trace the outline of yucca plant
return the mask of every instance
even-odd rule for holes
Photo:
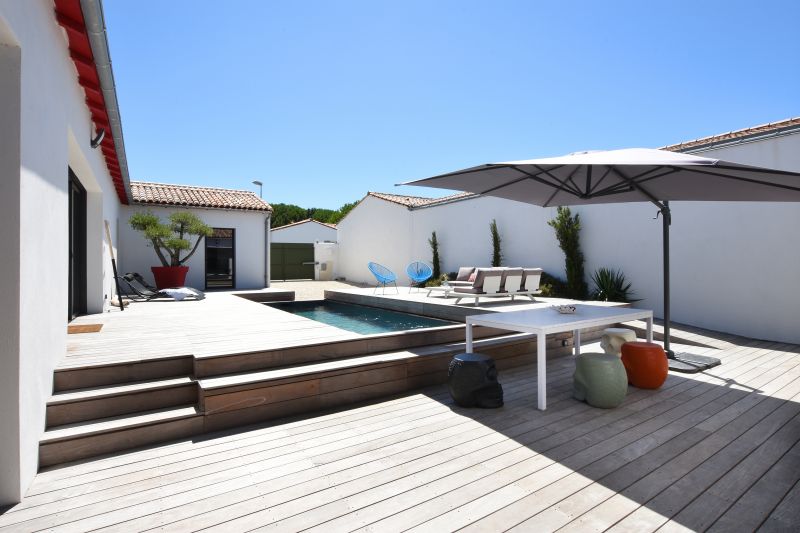
[[[614,270],[604,267],[597,270],[592,274],[591,278],[594,285],[594,290],[591,295],[593,300],[620,302],[631,303],[639,300],[632,299],[635,293],[631,290],[631,283],[626,280],[624,273],[620,270]]]

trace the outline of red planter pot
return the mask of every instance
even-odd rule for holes
[[[188,266],[171,267],[165,267],[151,267],[151,270],[154,276],[156,288],[161,289],[185,286],[185,281],[189,268]]]

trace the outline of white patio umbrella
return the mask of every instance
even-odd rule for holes
[[[686,354],[674,354],[670,349],[669,227],[671,222],[670,201],[745,201],[800,202],[800,173],[745,165],[692,155],[652,149],[623,149],[619,150],[582,152],[557,157],[487,164],[402,184],[464,191],[509,199],[545,207],[647,201],[655,204],[663,216],[664,343],[673,371],[696,372],[720,363],[718,359]]]

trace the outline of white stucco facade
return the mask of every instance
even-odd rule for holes
[[[337,228],[312,220],[304,221],[272,229],[271,232],[271,240],[275,243],[314,243],[320,241],[326,241],[335,242],[337,239]]]
[[[119,264],[121,273],[138,272],[153,284],[153,278],[150,268],[161,265],[151,245],[140,232],[133,230],[128,223],[131,215],[138,211],[150,211],[166,221],[170,213],[177,211],[191,211],[212,228],[234,229],[234,271],[235,289],[256,289],[265,287],[267,258],[266,253],[266,224],[268,213],[259,211],[252,211],[225,209],[180,208],[133,204],[129,206],[124,206],[120,214],[120,247]],[[197,251],[186,264],[189,268],[185,284],[203,291],[206,287],[205,274],[205,243],[201,243]]]
[[[53,371],[57,361],[65,355],[68,290],[68,167],[72,169],[87,192],[87,311],[101,312],[113,294],[113,281],[102,221],[107,220],[116,240],[119,202],[101,151],[91,149],[90,140],[95,133],[83,90],[77,83],[77,71],[69,55],[65,36],[55,19],[52,2],[41,0],[0,3],[0,208],[3,214],[2,237],[7,251],[0,256],[0,292],[5,310],[0,315],[0,486],[0,504],[19,501],[37,470],[38,443],[45,427],[45,404],[52,392]]]
[[[349,213],[337,225],[339,245],[339,255],[334,267],[335,278],[343,277],[350,281],[366,283],[375,283],[374,279],[367,268],[369,262],[379,263],[391,269],[401,278],[412,254],[411,243],[413,238],[412,213],[407,207],[371,196],[367,196]]]
[[[672,202],[673,222],[671,228],[672,320],[756,338],[800,343],[800,243],[795,233],[800,225],[800,203]],[[427,239],[436,230],[443,272],[452,272],[460,266],[489,266],[491,255],[489,224],[495,218],[500,231],[505,265],[542,267],[549,273],[564,277],[564,259],[548,221],[555,217],[556,208],[543,208],[502,199],[483,197],[412,209],[369,196],[339,224],[339,255],[336,275],[353,281],[373,282],[365,263],[371,260],[384,263],[406,281],[402,274],[407,263],[419,259],[430,261],[431,254]],[[655,219],[656,208],[648,203],[584,206],[571,209],[582,217],[581,243],[585,255],[587,282],[592,272],[603,266],[621,269],[632,283],[641,307],[652,308],[659,317],[662,313],[662,223]],[[800,133],[697,152],[704,156],[800,172]]]

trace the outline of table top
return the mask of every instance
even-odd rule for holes
[[[491,313],[471,316],[467,317],[467,324],[478,325],[531,333],[553,333],[567,331],[644,318],[652,317],[652,310],[623,307],[596,306],[581,304],[577,304],[575,314],[562,314],[551,308],[544,308],[516,311]]]
[[[433,291],[441,291],[448,292],[453,290],[455,288],[452,286],[431,286],[429,287],[424,287],[424,290]]]

